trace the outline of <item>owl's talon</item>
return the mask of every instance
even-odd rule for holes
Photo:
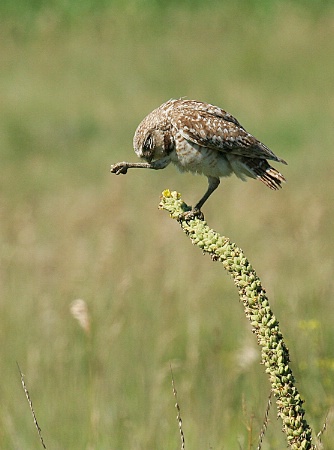
[[[194,220],[196,218],[200,220],[204,221],[204,215],[201,210],[195,208],[191,210],[183,212],[184,213],[179,214],[178,219],[179,222],[186,221]]]
[[[111,173],[115,173],[117,175],[122,174],[126,174],[128,169],[128,167],[127,163],[123,162],[122,162],[120,163],[119,163],[112,165],[110,171]]]

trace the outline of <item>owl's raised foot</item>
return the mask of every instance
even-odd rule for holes
[[[204,221],[204,215],[200,209],[194,208],[189,211],[186,211],[180,214],[179,215],[177,220],[180,222],[184,221],[188,221],[193,220],[196,218],[197,218],[200,220]]]
[[[126,174],[129,167],[129,164],[125,162],[120,162],[111,166],[110,172],[113,173],[115,173],[117,175],[122,174]]]

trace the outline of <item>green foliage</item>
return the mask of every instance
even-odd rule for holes
[[[59,0],[3,0],[0,4],[0,9],[1,17],[35,20],[42,15],[51,15],[66,22],[70,21],[70,23],[77,22],[80,17],[86,15],[90,16],[95,15],[102,14],[114,8],[125,11],[135,11],[140,12],[144,10],[159,13],[163,13],[167,10],[176,9],[186,9],[190,11],[201,9],[220,8],[229,9],[232,3],[227,0],[171,0],[167,1],[163,0]],[[331,0],[318,0],[311,2],[308,0],[293,0],[282,2],[278,0],[236,0],[233,4],[234,10],[240,10],[254,14],[255,13],[266,14],[273,11],[282,4],[288,7],[300,7],[311,12],[314,15],[318,16],[331,8],[332,4]]]
[[[62,23],[57,15],[45,12],[36,15],[33,27],[19,17],[1,21],[0,124],[1,175],[0,180],[0,313],[1,363],[0,448],[36,449],[39,442],[20,383],[16,362],[21,366],[47,448],[176,448],[179,443],[169,365],[171,361],[182,415],[187,448],[249,448],[248,442],[256,442],[270,390],[251,331],[233,286],[218,265],[198,256],[177,227],[156,208],[161,191],[166,188],[179,190],[189,204],[197,201],[207,181],[168,168],[161,173],[135,172],[121,178],[109,175],[109,164],[122,160],[137,160],[132,150],[132,134],[143,116],[168,98],[182,96],[213,102],[227,109],[289,164],[283,171],[289,182],[276,194],[254,181],[224,180],[203,211],[213,227],[240,244],[253,263],[265,286],[289,348],[293,368],[312,429],[319,430],[329,407],[333,404],[333,239],[332,138],[334,60],[333,9],[314,17],[310,12],[291,3],[279,3],[264,17],[236,4],[190,10],[171,6],[164,14],[130,7],[116,7]],[[70,313],[71,303],[78,298],[86,300],[91,322],[90,333],[84,331]],[[285,440],[272,410],[263,448],[284,448]],[[333,427],[330,423],[323,442],[333,443]]]

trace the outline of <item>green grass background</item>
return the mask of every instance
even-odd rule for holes
[[[0,189],[0,377],[0,448],[5,449],[35,449],[41,447],[21,385],[16,360],[23,371],[47,449],[180,449],[169,363],[173,366],[187,449],[255,449],[270,389],[255,341],[233,285],[220,265],[201,255],[181,232],[177,223],[157,208],[160,192],[166,188],[180,191],[188,204],[195,204],[206,188],[206,178],[179,174],[172,166],[161,172],[130,171],[127,176],[113,177],[109,172],[110,163],[137,159],[132,149],[133,130],[147,113],[169,98],[184,96],[220,105],[236,116],[244,126],[290,164],[280,167],[289,181],[280,192],[273,192],[253,180],[243,184],[234,177],[224,181],[203,209],[210,226],[240,244],[263,281],[290,351],[291,362],[312,428],[318,432],[334,399],[334,238],[333,142],[334,96],[334,9],[329,2],[189,2],[105,2],[44,2],[2,1],[0,8],[0,144],[1,166]],[[284,449],[287,444],[273,406],[263,449]],[[70,313],[71,302],[82,297],[90,308],[91,332],[87,336]],[[334,449],[334,421],[330,421],[324,439],[325,449]]]

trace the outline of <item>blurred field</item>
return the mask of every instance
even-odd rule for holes
[[[210,225],[242,247],[263,281],[290,350],[292,365],[311,425],[318,432],[334,399],[334,239],[333,141],[334,97],[334,8],[308,10],[304,5],[283,2],[265,10],[254,6],[215,4],[201,7],[197,1],[196,7],[140,8],[135,2],[66,20],[50,8],[28,18],[6,16],[0,23],[0,150],[2,165],[0,200],[0,303],[1,369],[0,449],[36,449],[40,445],[20,382],[16,360],[24,373],[47,449],[180,449],[169,364],[173,366],[187,449],[255,449],[270,389],[256,345],[234,288],[222,267],[199,253],[165,212],[158,211],[159,194],[166,188],[178,190],[189,205],[197,201],[207,187],[205,178],[178,174],[173,166],[161,172],[130,171],[126,177],[110,176],[109,164],[122,160],[137,160],[132,150],[132,135],[138,123],[149,111],[171,97],[186,96],[220,105],[236,116],[244,126],[290,164],[281,168],[289,181],[280,192],[272,192],[256,181],[243,183],[234,178],[224,181],[203,209]],[[287,447],[273,406],[263,448],[273,450]],[[84,298],[89,308],[91,331],[86,334],[69,312],[72,301]],[[334,447],[334,421],[330,422],[324,440],[326,450]]]

